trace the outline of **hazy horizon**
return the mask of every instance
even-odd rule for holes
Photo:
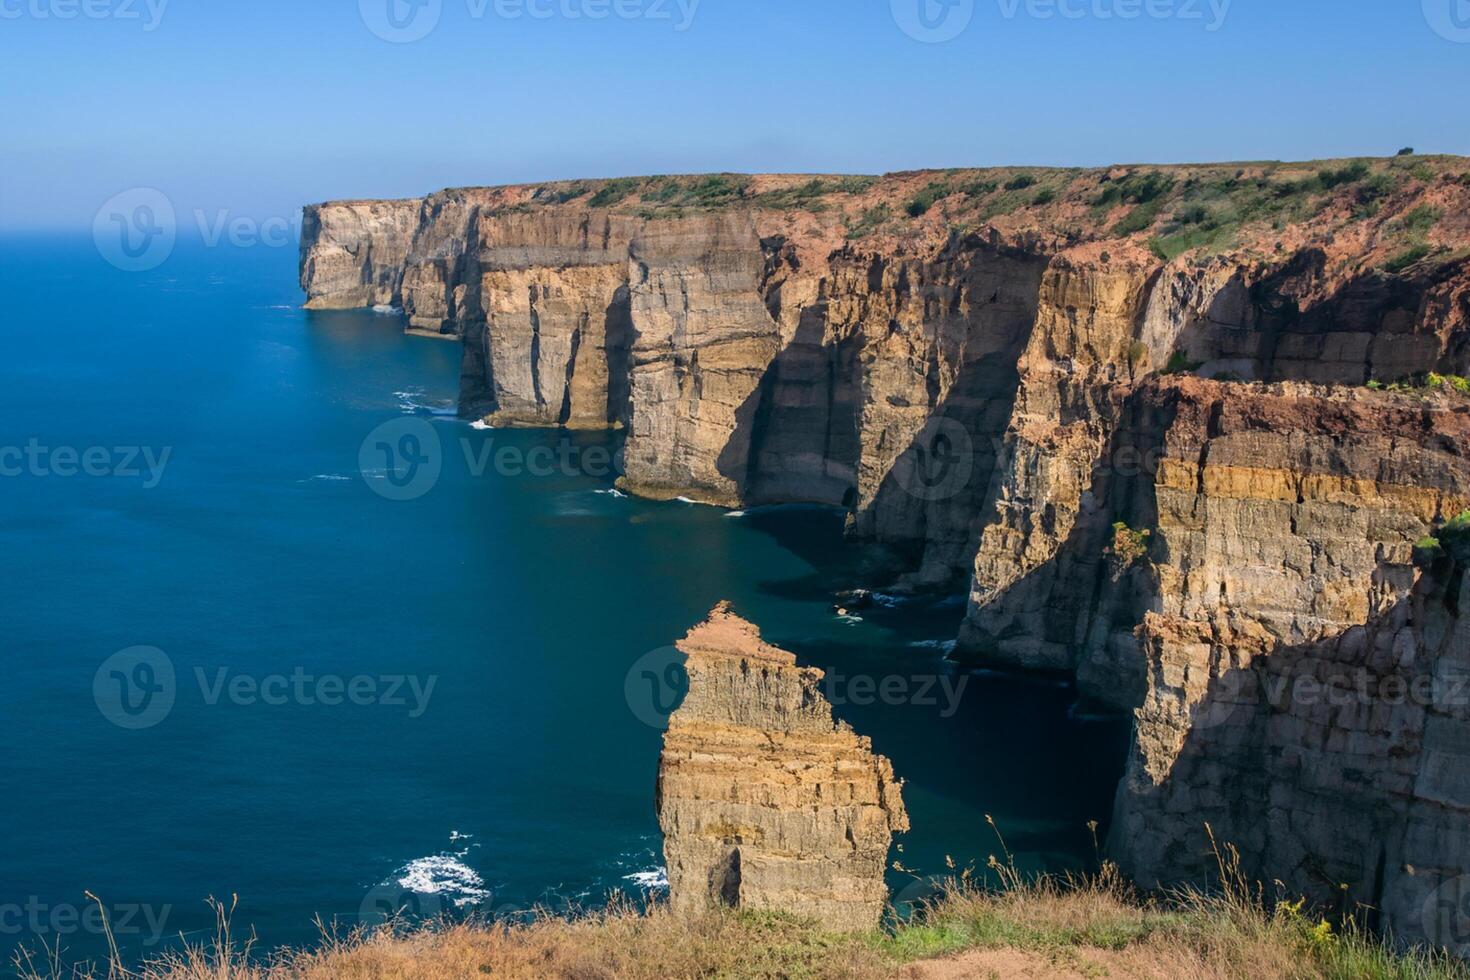
[[[236,9],[207,8],[197,0],[3,0],[0,4],[0,75],[12,95],[0,109],[0,229],[86,230],[104,203],[132,188],[157,188],[183,213],[252,223],[297,222],[301,205],[332,199],[416,197],[446,187],[670,173],[867,173],[984,166],[1096,166],[1125,162],[1180,163],[1391,155],[1405,145],[1427,153],[1470,154],[1470,124],[1460,102],[1470,68],[1470,22],[1462,0],[1273,4],[1244,0],[816,0],[797,6],[712,0],[360,0],[308,7],[274,0]]]

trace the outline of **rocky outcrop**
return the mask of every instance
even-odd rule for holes
[[[301,279],[308,309],[342,309],[401,305],[401,287],[409,249],[419,226],[420,200],[394,201],[350,201],[307,207],[303,213]]]
[[[1402,940],[1429,939],[1419,914],[1448,869],[1470,870],[1470,785],[1461,779],[1467,757],[1457,747],[1470,729],[1470,619],[1463,573],[1444,561],[1426,574],[1415,566],[1414,545],[1426,528],[1470,506],[1470,405],[1461,399],[1423,399],[1286,384],[1259,390],[1189,381],[1153,391],[1153,402],[1170,416],[1154,481],[1157,532],[1151,606],[1138,630],[1144,686],[1133,754],[1119,794],[1113,842],[1118,860],[1148,886],[1206,879],[1214,870],[1204,826],[1242,850],[1248,872],[1324,899],[1346,898],[1379,910]]]
[[[909,829],[900,788],[887,759],[873,753],[869,741],[835,719],[821,692],[822,671],[797,666],[794,655],[763,642],[757,629],[721,604],[679,644],[689,681],[687,697],[670,718],[659,768],[657,803],[673,907],[693,911],[715,904],[738,908],[783,910],[810,917],[835,931],[871,929],[878,924],[888,898],[884,877],[892,835]]]
[[[894,590],[969,590],[955,655],[980,663],[1069,675],[1085,700],[1139,715],[1134,752],[1118,801],[1114,852],[1146,881],[1190,880],[1200,872],[1197,833],[1209,817],[1222,838],[1240,840],[1261,873],[1311,891],[1327,867],[1358,895],[1392,894],[1394,850],[1367,874],[1354,855],[1369,827],[1414,820],[1394,771],[1432,767],[1420,742],[1394,744],[1384,765],[1356,720],[1301,716],[1320,728],[1272,727],[1273,710],[1256,704],[1238,738],[1198,724],[1219,679],[1293,663],[1354,662],[1382,643],[1428,657],[1457,626],[1453,583],[1444,583],[1446,619],[1417,618],[1430,585],[1409,559],[1414,541],[1467,505],[1465,396],[1424,387],[1431,374],[1470,374],[1470,165],[1451,157],[1337,164],[916,173],[866,179],[723,175],[446,191],[414,202],[348,202],[309,209],[302,271],[311,306],[401,303],[415,327],[464,338],[463,410],[498,424],[622,428],[626,433],[624,487],[651,497],[681,496],[731,507],[805,501],[847,509],[851,537],[868,546],[873,574]],[[1310,736],[1353,743],[1353,762],[1312,759],[1358,788],[1334,795],[1301,771]],[[1238,802],[1282,801],[1254,825]],[[1375,694],[1368,716],[1397,715]],[[1408,389],[1369,391],[1368,383],[1399,381]]]

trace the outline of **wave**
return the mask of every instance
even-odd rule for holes
[[[371,306],[371,312],[382,315],[402,315],[404,311],[401,307],[383,304]]]
[[[477,419],[471,423],[471,428],[480,431],[492,430],[494,427],[482,419]]]
[[[626,493],[615,488],[599,489],[594,491],[595,494],[610,496],[620,499],[624,499],[628,496]]]
[[[746,516],[746,511],[740,510],[728,511],[724,516],[727,518],[740,518]]]
[[[698,503],[697,501],[685,496],[679,496],[674,499],[678,502],[693,505]]]
[[[935,639],[931,640],[923,640],[911,642],[907,645],[911,648],[922,649],[933,649],[947,654],[952,653],[955,649],[958,642],[954,639]]]
[[[640,888],[647,890],[667,889],[669,885],[666,867],[660,866],[652,869],[640,871],[623,876],[623,880],[630,881]]]
[[[428,400],[422,388],[411,388],[391,393],[398,399],[398,409],[407,414],[423,415],[440,418],[458,418],[458,409],[449,402]]]
[[[397,872],[396,884],[405,890],[424,895],[443,895],[451,899],[458,908],[480,902],[491,895],[480,875],[459,860],[458,856],[445,853],[411,861]]]

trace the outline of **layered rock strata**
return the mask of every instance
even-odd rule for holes
[[[677,645],[686,658],[689,694],[670,718],[659,767],[657,803],[673,907],[696,911],[711,905],[788,911],[814,918],[833,931],[862,930],[877,926],[888,898],[884,875],[892,834],[908,830],[908,820],[891,764],[843,722],[836,722],[821,692],[822,671],[797,666],[794,655],[763,642],[757,629],[721,604]]]
[[[651,497],[687,497],[731,507],[805,501],[842,507],[889,588],[969,591],[956,655],[983,663],[1073,676],[1083,699],[1139,715],[1117,807],[1113,852],[1145,882],[1201,880],[1204,820],[1245,849],[1249,867],[1316,896],[1348,890],[1404,927],[1421,849],[1406,837],[1365,863],[1373,833],[1463,834],[1463,816],[1433,774],[1443,753],[1373,687],[1367,708],[1327,714],[1253,703],[1235,724],[1205,725],[1221,677],[1309,674],[1325,663],[1384,673],[1382,643],[1402,662],[1454,661],[1445,643],[1462,629],[1455,582],[1434,583],[1410,560],[1414,542],[1470,503],[1466,472],[1467,398],[1432,376],[1470,373],[1470,161],[1419,158],[1334,164],[908,173],[875,179],[717,176],[453,190],[410,202],[339,202],[308,209],[301,270],[311,306],[401,305],[416,327],[464,338],[463,410],[498,424],[624,428],[627,488]],[[1426,710],[1422,731],[1462,732],[1456,714]],[[1470,869],[1454,846],[1434,874]],[[1405,390],[1370,390],[1367,383],[1403,381]],[[1142,551],[1124,562],[1120,540]]]

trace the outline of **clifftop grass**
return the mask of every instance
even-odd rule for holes
[[[573,204],[656,218],[739,208],[838,215],[852,241],[880,233],[902,236],[928,222],[962,233],[1008,217],[1071,241],[1102,241],[1136,237],[1164,261],[1189,253],[1214,254],[1249,243],[1269,250],[1276,234],[1307,225],[1328,238],[1366,224],[1387,256],[1379,265],[1396,274],[1451,250],[1435,243],[1435,232],[1470,186],[1470,160],[1456,156],[1402,156],[1296,163],[1269,162],[1184,165],[1124,165],[1093,169],[1037,168],[952,169],[869,176],[721,174],[635,177],[550,183],[511,188],[500,211],[526,210],[545,205]]]
[[[1109,865],[1094,877],[1021,879],[1012,869],[998,866],[1005,888],[979,888],[967,873],[941,883],[937,896],[873,934],[834,935],[782,914],[712,910],[702,917],[678,918],[660,904],[642,910],[623,903],[572,920],[547,916],[528,922],[445,923],[412,929],[390,926],[343,935],[326,932],[318,949],[262,957],[231,937],[229,915],[222,907],[217,939],[132,970],[121,964],[66,969],[44,955],[19,962],[25,980],[323,980],[330,978],[442,980],[485,977],[659,980],[666,978],[786,978],[800,980],[1008,976],[1024,967],[1030,976],[1192,978],[1199,980],[1470,980],[1465,964],[1441,953],[1394,951],[1353,923],[1316,918],[1299,903],[1266,901],[1262,889],[1247,887],[1226,856],[1223,885],[1216,893],[1184,892],[1162,899],[1140,898]]]

